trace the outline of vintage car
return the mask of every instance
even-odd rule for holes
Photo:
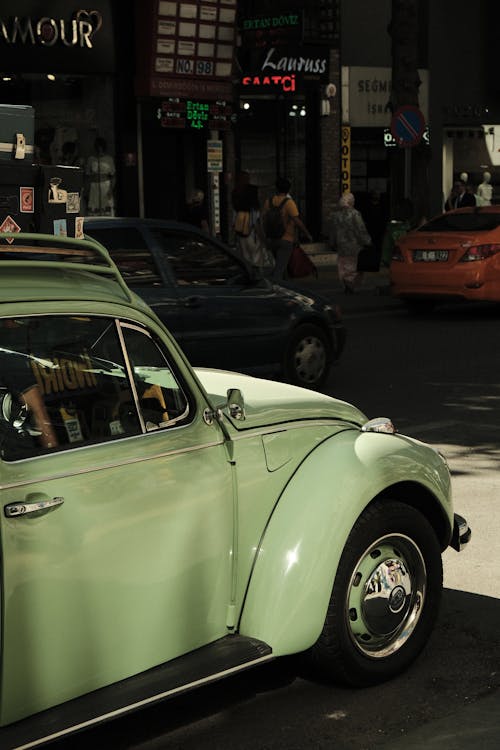
[[[450,545],[458,550],[470,536],[466,521],[453,513],[448,466],[436,449],[396,432],[388,418],[369,420],[354,406],[308,389],[231,372],[192,368],[172,336],[144,301],[129,289],[106,250],[94,241],[19,234],[0,240],[0,471],[1,647],[0,748],[5,749],[35,747],[183,691],[285,655],[295,655],[319,676],[357,686],[371,685],[402,672],[417,656],[431,633],[442,591],[442,552]]]

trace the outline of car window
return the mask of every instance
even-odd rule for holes
[[[161,285],[162,281],[155,260],[140,231],[133,227],[126,227],[115,226],[109,227],[89,228],[88,235],[97,240],[107,249],[120,271],[125,280],[130,286]]]
[[[131,325],[123,324],[122,331],[138,400],[140,417],[145,431],[151,431],[163,427],[186,422],[189,416],[189,404],[185,392],[169,366],[161,349],[149,335],[142,330]]]
[[[0,457],[9,461],[135,435],[173,425],[188,417],[187,399],[157,345],[148,337],[137,331],[132,339],[114,319],[80,316],[46,316],[0,319]],[[123,338],[130,339],[131,351],[130,360],[124,353]]]
[[[201,236],[187,232],[173,231],[155,228],[152,233],[165,254],[178,284],[184,284],[204,286],[215,286],[227,284],[245,272],[244,266],[232,255],[216,244]]]
[[[469,213],[446,213],[430,221],[426,224],[420,227],[418,231],[425,232],[456,232],[469,231],[473,232],[482,231],[490,231],[500,226],[500,213],[485,213],[473,211]]]

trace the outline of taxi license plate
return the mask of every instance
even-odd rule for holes
[[[446,262],[448,259],[448,250],[415,250],[413,254],[413,258],[414,262]]]

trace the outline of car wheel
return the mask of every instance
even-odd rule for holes
[[[442,589],[442,564],[440,547],[434,530],[422,514],[413,508],[397,502],[374,504],[362,514],[353,528],[341,557],[323,630],[319,639],[309,654],[312,667],[324,677],[355,686],[369,686],[388,679],[402,671],[413,661],[427,642],[438,612]]]
[[[309,388],[318,388],[324,383],[328,374],[331,358],[331,349],[326,335],[321,328],[313,324],[305,324],[298,327],[292,334],[286,351],[284,369],[285,380],[293,384]]]

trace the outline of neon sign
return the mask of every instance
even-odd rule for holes
[[[295,92],[296,88],[296,83],[295,74],[282,76],[280,75],[274,75],[270,76],[266,75],[261,75],[245,76],[241,82],[243,86],[263,87],[274,88],[280,88],[284,93]]]

